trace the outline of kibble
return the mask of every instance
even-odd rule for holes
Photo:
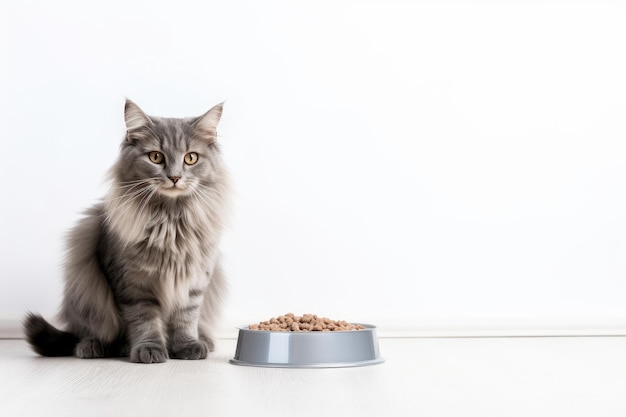
[[[342,331],[361,330],[366,328],[361,325],[348,323],[342,320],[332,320],[326,317],[319,317],[314,314],[305,314],[301,316],[297,316],[292,313],[288,313],[256,324],[250,324],[247,329],[252,330],[273,331],[290,332],[298,332],[319,331],[323,332],[332,331]]]

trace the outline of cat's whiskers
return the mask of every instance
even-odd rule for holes
[[[200,193],[196,188],[191,188],[191,194],[192,196],[195,200],[206,204],[207,202],[207,201]]]
[[[122,191],[126,188],[128,188],[121,197],[123,197],[130,192],[131,192],[135,189],[140,188],[144,188],[153,186],[152,178],[144,180],[142,180],[137,182],[133,184],[123,185],[114,185],[115,189]],[[156,179],[160,179],[158,178],[153,178]]]
[[[120,200],[133,197],[140,193],[147,188],[149,188],[151,184],[145,184],[147,186],[141,187],[143,188],[132,189],[126,190],[122,195],[115,197],[110,197],[105,200],[109,202],[114,202]]]
[[[191,188],[192,196],[196,198],[199,203],[205,205],[208,209],[208,214],[213,220],[217,220],[219,216],[218,212],[220,211],[217,207],[223,207],[224,201],[218,193],[209,192],[205,190],[198,188]]]
[[[203,188],[194,188],[193,190],[197,195],[202,196],[205,203],[210,206],[214,205],[214,201],[220,202],[218,203],[223,205],[224,201],[221,195],[216,191],[211,190]]]
[[[115,188],[121,191],[125,188],[129,188],[121,196],[108,198],[107,201],[113,201],[123,199],[128,196],[132,196],[136,193],[146,188],[150,188],[155,185],[150,181],[160,179],[158,176],[149,178],[126,182],[129,185],[118,185],[120,184],[124,184],[125,182],[120,182],[114,185]],[[138,187],[142,187],[139,189],[134,189]]]
[[[146,181],[145,181],[137,183],[126,185],[119,186],[115,186],[115,188],[119,190],[123,190],[127,188],[130,189],[146,185],[149,185],[150,183]]]
[[[113,215],[118,211],[139,198],[139,197],[143,195],[147,195],[156,190],[156,188],[148,186],[140,190],[130,194],[127,200],[122,202],[118,199],[114,200],[115,199],[107,200],[113,202],[113,206],[107,211],[106,218],[107,221],[110,221],[112,215]],[[122,197],[126,197],[125,193]]]
[[[147,178],[144,178],[136,180],[130,181],[120,181],[115,184],[116,187],[125,187],[133,184],[147,182],[151,180],[158,180],[161,178],[159,177],[151,177]],[[120,185],[123,184],[125,185]]]
[[[150,192],[145,195],[142,199],[139,204],[141,205],[138,214],[139,212],[139,214],[140,219],[143,214],[143,213],[151,199],[152,199],[157,192],[158,188],[154,187],[155,188],[152,188]]]

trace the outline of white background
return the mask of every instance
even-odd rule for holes
[[[317,313],[355,321],[401,319],[423,323],[464,323],[483,320],[512,324],[558,320],[573,324],[626,325],[626,8],[606,2],[456,2],[332,1],[298,5],[293,2],[147,2],[112,0],[106,2],[6,1],[0,7],[0,124],[2,181],[0,212],[0,317],[19,317],[26,309],[53,314],[60,302],[64,234],[79,218],[80,212],[104,196],[104,175],[116,156],[124,131],[122,112],[125,96],[134,100],[149,114],[165,116],[197,116],[221,100],[227,100],[219,138],[236,187],[234,217],[223,245],[231,289],[223,317],[226,322],[255,321],[288,311]]]

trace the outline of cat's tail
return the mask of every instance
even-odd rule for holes
[[[24,331],[28,342],[35,352],[43,356],[57,357],[60,356],[73,356],[75,348],[80,339],[74,334],[56,329],[41,316],[33,313],[28,313],[23,323]]]

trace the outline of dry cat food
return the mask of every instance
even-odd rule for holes
[[[281,331],[286,332],[292,331],[295,332],[318,331],[340,331],[361,330],[366,328],[361,325],[348,323],[342,320],[338,321],[329,319],[325,317],[319,317],[314,314],[305,314],[301,316],[297,316],[292,313],[287,314],[272,318],[270,320],[261,322],[257,324],[252,324],[248,326],[249,330]]]

